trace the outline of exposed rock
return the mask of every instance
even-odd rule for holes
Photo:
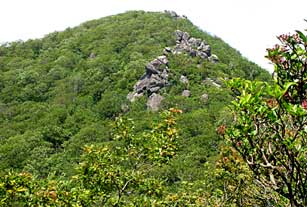
[[[89,58],[93,59],[94,58],[96,57],[95,53],[91,52],[93,53],[90,53]]]
[[[182,35],[182,41],[186,41],[184,42],[188,43],[188,41],[190,37],[190,36],[187,32],[183,32]]]
[[[129,92],[127,96],[127,99],[131,102],[135,101],[135,97],[134,99],[135,93],[133,92]]]
[[[165,69],[168,68],[168,61],[166,57],[166,56],[162,55],[164,56],[160,56],[155,59],[146,65],[146,73],[149,74],[158,74]]]
[[[203,82],[205,84],[213,85],[214,86],[219,88],[222,86],[220,84],[215,82],[215,81],[210,78],[206,78]]]
[[[182,92],[182,96],[186,97],[190,97],[191,93],[189,90],[185,90]]]
[[[175,11],[164,10],[165,13],[170,15],[172,17],[178,19],[187,19],[187,16],[183,15],[182,16],[178,15]]]
[[[163,72],[159,75],[163,78],[161,79],[167,80],[168,76],[168,70],[163,70]]]
[[[145,67],[147,75],[148,74],[158,74],[159,73],[158,68],[155,67],[152,63],[148,63]]]
[[[134,86],[134,90],[127,95],[127,99],[131,102],[135,101],[139,97],[146,95],[148,98],[147,105],[148,109],[153,111],[157,111],[163,99],[163,97],[157,93],[159,93],[160,89],[168,85],[169,68],[167,56],[170,54],[177,54],[186,53],[193,57],[200,57],[201,59],[208,60],[215,63],[218,62],[218,57],[211,54],[211,47],[204,41],[198,38],[190,37],[189,33],[178,30],[175,31],[176,40],[176,44],[173,49],[169,47],[165,47],[163,51],[163,55],[158,57],[150,62],[145,66],[145,73],[140,79]],[[182,75],[179,81],[187,86],[189,84],[189,80],[186,76]],[[222,86],[210,79],[206,79],[203,83],[208,83],[217,87],[221,87]],[[182,92],[182,96],[187,97],[191,96],[191,92],[189,90],[185,90]],[[170,11],[165,11],[175,18],[181,17],[174,12]],[[201,99],[205,102],[208,100],[208,95],[204,93]],[[199,64],[198,67],[202,67]]]
[[[172,52],[172,49],[169,47],[165,47],[163,51],[163,54],[166,55],[167,55]]]
[[[198,51],[197,54],[197,56],[201,57],[203,59],[208,59],[208,57],[207,53],[200,51]]]
[[[163,56],[160,56],[156,59],[162,63],[160,64],[166,64],[164,65],[168,66],[168,60],[166,56],[162,55]]]
[[[134,87],[134,93],[138,94],[142,94],[146,93],[150,95],[157,92],[169,82],[167,81],[168,75],[168,61],[166,56],[159,56],[145,66],[146,73],[143,76],[136,84]],[[128,98],[130,101],[134,100],[134,97],[133,99],[131,94]],[[133,97],[137,96],[138,95],[133,95]]]
[[[172,17],[175,18],[179,18],[180,17],[175,11],[171,11],[165,10],[164,12],[168,14]]]
[[[198,47],[200,46],[202,42],[201,39],[192,37],[188,40],[188,42],[193,48],[197,48],[199,50],[201,49],[199,48]]]
[[[212,63],[217,63],[219,60],[219,58],[214,54],[213,54],[209,57],[209,61],[214,62]]]
[[[172,51],[173,54],[180,54],[184,52],[185,52],[191,55],[189,56],[195,57],[197,56],[203,59],[209,60],[211,56],[211,47],[205,42],[198,38],[190,37],[190,35],[186,32],[181,31],[176,29],[175,33],[176,39],[176,45],[174,49]],[[216,55],[213,55],[215,56],[211,58],[213,62],[217,62],[218,59]]]
[[[155,93],[159,91],[160,89],[160,87],[158,85],[157,87],[153,87],[149,89],[151,93]]]
[[[190,52],[190,56],[192,57],[196,57],[197,55],[197,51],[193,49],[191,49]]]
[[[147,104],[148,109],[150,109],[152,111],[158,111],[162,101],[164,99],[161,95],[154,93],[150,95],[148,99]]]
[[[202,98],[200,98],[202,102],[207,103],[209,98],[209,95],[205,93],[200,97]]]
[[[197,47],[201,49],[198,49],[198,50],[207,54],[209,58],[211,55],[211,49],[210,45],[205,45],[202,43],[203,44],[199,47]]]
[[[143,93],[130,92],[129,94],[128,92],[127,99],[131,102],[133,102],[138,98],[143,96]]]
[[[127,112],[130,110],[129,106],[126,104],[122,104],[121,107],[122,112],[126,113]]]
[[[189,81],[187,77],[182,75],[181,74],[180,81],[180,82],[186,85],[190,84],[189,83]]]

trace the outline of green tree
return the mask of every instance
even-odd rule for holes
[[[85,146],[82,159],[77,169],[77,173],[69,180],[54,179],[53,175],[41,180],[28,173],[20,173],[10,172],[0,177],[0,206],[91,206],[95,205],[100,206],[104,205],[111,206],[146,206],[161,202],[166,194],[166,187],[163,178],[154,176],[150,173],[155,167],[159,167],[167,163],[176,155],[178,132],[176,128],[176,114],[181,113],[181,110],[172,108],[162,114],[162,121],[157,124],[152,130],[139,134],[134,133],[134,126],[132,121],[123,117],[119,118],[115,121],[114,127],[113,140],[98,146]],[[70,192],[66,191],[70,188]]]
[[[234,122],[226,131],[226,138],[231,141],[233,146],[242,156],[253,172],[257,181],[264,186],[269,187],[281,195],[289,199],[291,206],[307,206],[307,200],[307,96],[306,92],[307,86],[307,65],[306,61],[307,55],[307,37],[301,32],[297,31],[294,35],[282,35],[278,37],[282,44],[276,46],[272,49],[268,49],[268,58],[275,64],[274,83],[271,85],[261,82],[254,82],[237,79],[233,79],[228,83],[237,96],[232,103],[232,107],[234,114]]]

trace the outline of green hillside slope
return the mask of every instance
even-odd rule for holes
[[[178,183],[182,181],[192,182],[206,179],[205,166],[214,165],[221,140],[216,133],[216,128],[228,120],[227,104],[231,98],[223,83],[224,79],[239,77],[250,79],[269,80],[269,74],[258,66],[242,57],[240,53],[217,37],[213,37],[192,24],[188,19],[175,17],[167,13],[133,11],[86,22],[75,28],[69,28],[64,31],[51,33],[44,38],[19,42],[8,43],[0,47],[0,171],[4,174],[8,171],[26,171],[43,178],[52,173],[68,177],[76,173],[75,168],[80,160],[84,145],[94,144],[98,146],[114,142],[114,120],[118,117],[133,119],[135,123],[134,133],[136,136],[152,129],[152,125],[160,120],[159,113],[147,109],[146,105],[148,93],[130,103],[126,96],[134,90],[134,86],[145,73],[145,66],[163,53],[165,47],[175,48],[176,42],[176,30],[187,32],[192,38],[199,38],[211,47],[211,52],[219,58],[217,63],[189,55],[185,53],[168,55],[168,84],[159,90],[159,94],[164,97],[158,110],[162,111],[174,107],[183,111],[177,122],[179,133],[177,155],[166,164],[151,172],[156,176],[163,177],[170,189],[177,189]],[[188,78],[188,83],[181,82],[182,76]],[[187,89],[190,94],[186,96],[181,93]]]

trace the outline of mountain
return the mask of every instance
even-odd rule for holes
[[[212,36],[192,24],[186,17],[182,17],[172,12],[153,12],[132,11],[86,22],[75,28],[68,28],[64,31],[51,33],[42,38],[20,42],[5,43],[0,48],[0,171],[3,175],[12,170],[16,172],[25,171],[44,179],[52,173],[65,179],[75,174],[85,145],[103,146],[114,142],[114,125],[119,117],[134,121],[133,133],[137,136],[152,129],[153,124],[162,120],[158,112],[173,108],[183,111],[177,122],[178,134],[176,156],[165,164],[150,172],[157,177],[163,177],[171,191],[175,191],[182,183],[208,180],[207,176],[208,166],[214,166],[219,153],[219,145],[223,142],[216,132],[217,127],[231,120],[226,106],[232,99],[223,81],[235,77],[268,81],[271,77],[266,71],[248,60],[218,37]]]

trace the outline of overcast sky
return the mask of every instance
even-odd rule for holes
[[[30,38],[40,38],[49,33],[55,31],[61,31],[68,27],[76,26],[85,21],[90,20],[131,10],[139,10],[154,11],[173,10],[180,14],[184,14],[196,25],[204,30],[220,37],[233,47],[239,50],[245,57],[267,69],[273,68],[264,57],[266,53],[266,48],[271,47],[277,42],[276,36],[283,33],[293,32],[295,29],[303,30],[307,27],[307,23],[303,21],[307,18],[307,0],[2,0],[0,3],[0,43],[18,40],[26,40]]]

